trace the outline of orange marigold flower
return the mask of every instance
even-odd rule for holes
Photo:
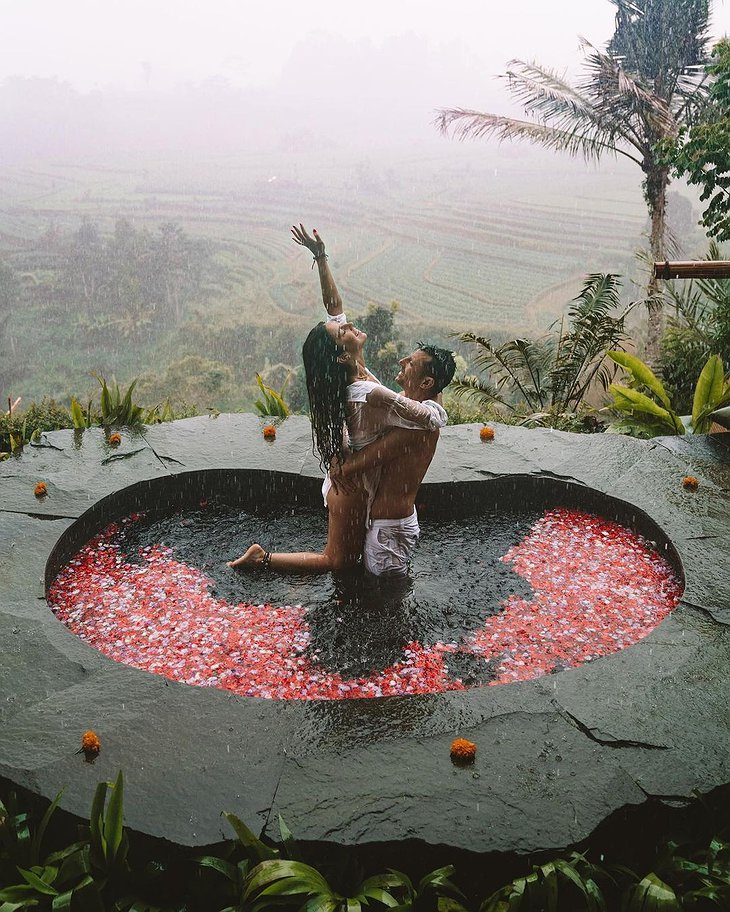
[[[490,441],[494,439],[495,435],[494,431],[491,427],[485,426],[480,429],[480,439],[483,441]]]
[[[45,483],[41,481],[36,484],[34,490],[34,495],[39,498],[47,495],[47,487]]]
[[[117,446],[121,443],[122,439],[121,435],[118,433],[112,433],[108,439],[109,444],[113,446]]]
[[[476,755],[476,744],[464,738],[457,738],[452,742],[450,750],[451,759],[455,762],[462,763],[472,763]]]
[[[276,427],[272,425],[268,425],[263,428],[262,432],[265,439],[270,440],[275,439],[276,435]]]
[[[690,490],[696,490],[699,485],[699,481],[696,477],[692,476],[685,476],[682,480],[682,484],[685,489]]]
[[[81,750],[86,755],[86,759],[92,759],[96,757],[100,751],[101,743],[99,737],[94,731],[88,730],[82,735],[82,745]]]

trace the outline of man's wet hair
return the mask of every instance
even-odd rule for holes
[[[456,367],[456,363],[452,352],[436,346],[419,342],[416,347],[430,356],[431,360],[426,369],[428,373],[434,380],[433,394],[437,395],[452,381]]]

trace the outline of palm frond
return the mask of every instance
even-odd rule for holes
[[[583,38],[581,40],[586,57],[586,77],[578,86],[579,91],[592,99],[594,105],[608,121],[613,121],[620,136],[628,123],[640,129],[640,122],[650,125],[662,136],[676,133],[676,122],[669,105],[663,97],[646,88],[622,67],[620,60],[597,49]],[[637,136],[641,137],[641,130],[637,128]]]
[[[510,94],[521,103],[526,112],[541,122],[560,128],[575,127],[581,124],[586,128],[596,125],[596,113],[589,101],[578,92],[570,83],[548,68],[544,68],[535,63],[513,60],[507,64],[509,69],[503,78],[508,80]]]
[[[514,407],[502,397],[497,387],[490,383],[475,376],[467,375],[461,378],[455,378],[449,386],[449,391],[457,399],[468,399],[486,406],[496,401],[511,411],[514,411]]]
[[[625,319],[633,304],[619,314],[613,315],[620,305],[621,280],[617,274],[589,274],[579,295],[574,298],[568,311],[570,326],[569,332],[561,339],[561,345],[552,370],[552,404],[565,412],[581,401],[601,369],[608,349],[619,348],[626,338]]]
[[[459,140],[472,139],[494,136],[500,141],[523,139],[546,148],[574,155],[582,155],[586,161],[598,162],[602,154],[607,153],[624,155],[639,165],[641,160],[625,150],[615,147],[608,136],[604,139],[597,137],[594,130],[584,133],[566,129],[560,129],[541,124],[465,109],[440,109],[434,122],[439,130],[447,135],[452,127],[452,135]]]

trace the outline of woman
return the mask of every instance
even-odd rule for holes
[[[379,383],[365,366],[363,352],[367,335],[346,321],[341,299],[328,265],[324,243],[315,228],[312,238],[301,225],[291,229],[294,241],[310,250],[318,267],[323,299],[329,319],[316,325],[306,339],[302,352],[311,413],[313,444],[327,473],[323,486],[323,495],[328,511],[328,540],[323,552],[269,553],[259,543],[252,544],[241,557],[227,564],[234,568],[255,566],[308,573],[323,573],[355,565],[362,552],[369,503],[375,495],[380,477],[379,466],[362,474],[362,488],[354,489],[332,481],[330,469],[337,479],[336,469],[345,461],[347,448],[360,449],[378,439],[391,427],[398,426],[421,430],[437,430],[446,424],[447,416],[442,407],[434,401],[418,402],[399,396]]]

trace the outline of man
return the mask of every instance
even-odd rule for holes
[[[417,492],[433,458],[439,437],[439,430],[423,431],[395,427],[378,440],[363,449],[348,455],[343,465],[331,471],[334,483],[354,481],[377,466],[382,468],[376,494],[370,505],[368,522],[363,551],[363,564],[368,571],[377,576],[405,573],[420,532],[415,504]],[[440,400],[441,391],[453,378],[455,363],[452,353],[434,346],[423,345],[399,362],[401,369],[395,380],[402,388],[404,397],[421,402]],[[379,405],[378,399],[383,398],[383,407],[398,409],[398,401],[384,396],[376,389],[368,397],[368,404]]]

